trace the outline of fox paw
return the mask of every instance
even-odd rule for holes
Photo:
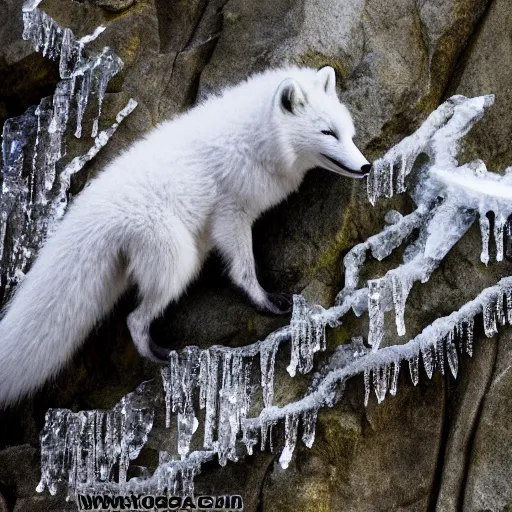
[[[293,302],[293,293],[267,293],[267,300],[264,305],[259,308],[260,312],[281,315],[289,313],[291,311]]]

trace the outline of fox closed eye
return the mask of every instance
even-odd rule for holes
[[[321,133],[325,135],[332,136],[336,139],[339,140],[339,139],[336,133],[331,130],[322,130]]]

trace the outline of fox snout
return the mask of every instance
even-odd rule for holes
[[[359,150],[352,140],[350,140],[344,144],[340,151],[335,154],[320,153],[322,167],[333,172],[349,177],[360,179],[368,175],[371,169],[371,164]]]
[[[341,161],[343,165],[351,172],[357,173],[358,177],[362,177],[367,175],[370,172],[371,166],[370,162],[368,161],[357,147],[352,140],[346,141]]]

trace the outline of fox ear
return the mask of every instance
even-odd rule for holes
[[[327,94],[336,95],[336,77],[335,70],[330,66],[326,66],[317,71],[317,76],[320,83],[324,89]]]
[[[297,81],[290,78],[283,81],[279,86],[276,95],[276,101],[282,110],[289,113],[295,114],[306,105],[306,97],[303,91]]]

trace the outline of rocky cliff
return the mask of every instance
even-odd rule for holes
[[[45,0],[41,7],[62,25],[83,36],[102,23],[107,27],[96,43],[113,47],[126,66],[109,84],[104,116],[114,118],[120,102],[132,96],[140,105],[123,123],[107,147],[73,179],[71,192],[78,193],[88,178],[100,171],[103,164],[158,122],[184,109],[206,94],[255,72],[288,61],[316,67],[329,64],[338,72],[338,92],[353,113],[358,131],[356,142],[372,160],[413,130],[441,101],[456,93],[472,96],[495,92],[496,103],[467,138],[462,159],[483,158],[490,169],[500,171],[512,163],[512,152],[508,143],[512,134],[512,36],[512,7],[507,0],[353,0],[349,2],[338,0],[175,0],[86,0],[79,2]],[[197,492],[242,494],[248,511],[453,511],[508,510],[512,505],[512,430],[508,419],[512,411],[511,333],[505,329],[499,337],[488,340],[478,331],[473,360],[463,358],[458,380],[437,375],[430,381],[424,376],[417,387],[401,378],[399,394],[378,406],[374,400],[364,409],[362,380],[351,380],[341,404],[320,413],[316,441],[311,451],[301,446],[287,471],[280,469],[272,453],[259,453],[221,469],[211,463],[197,480]],[[311,171],[298,193],[259,220],[253,232],[261,282],[271,291],[302,292],[316,302],[330,305],[342,283],[341,258],[353,244],[382,229],[383,213],[391,207],[406,212],[411,207],[404,198],[382,201],[374,208],[367,202],[364,185],[318,170]],[[39,477],[38,436],[48,407],[68,407],[74,409],[109,408],[144,380],[159,376],[159,367],[138,358],[124,322],[134,300],[130,293],[75,357],[72,366],[31,401],[0,414],[0,490],[5,500],[4,510],[27,511],[76,510],[60,496],[36,495],[35,490]],[[192,343],[204,347],[219,343],[237,347],[257,340],[287,320],[259,316],[229,283],[218,260],[212,256],[196,285],[153,326],[153,336],[160,344],[180,348]],[[479,261],[479,234],[473,228],[455,248],[428,284],[413,289],[407,310],[408,334],[414,335],[436,318],[450,313],[511,269],[509,264],[485,268]],[[0,124],[52,93],[59,79],[56,65],[33,51],[22,39],[21,3],[16,0],[0,0]],[[276,403],[284,403],[301,395],[307,380],[287,378],[284,360],[277,363]],[[354,317],[329,333],[328,351],[347,341],[362,323]],[[141,461],[155,465],[157,447],[169,433],[156,427]]]

